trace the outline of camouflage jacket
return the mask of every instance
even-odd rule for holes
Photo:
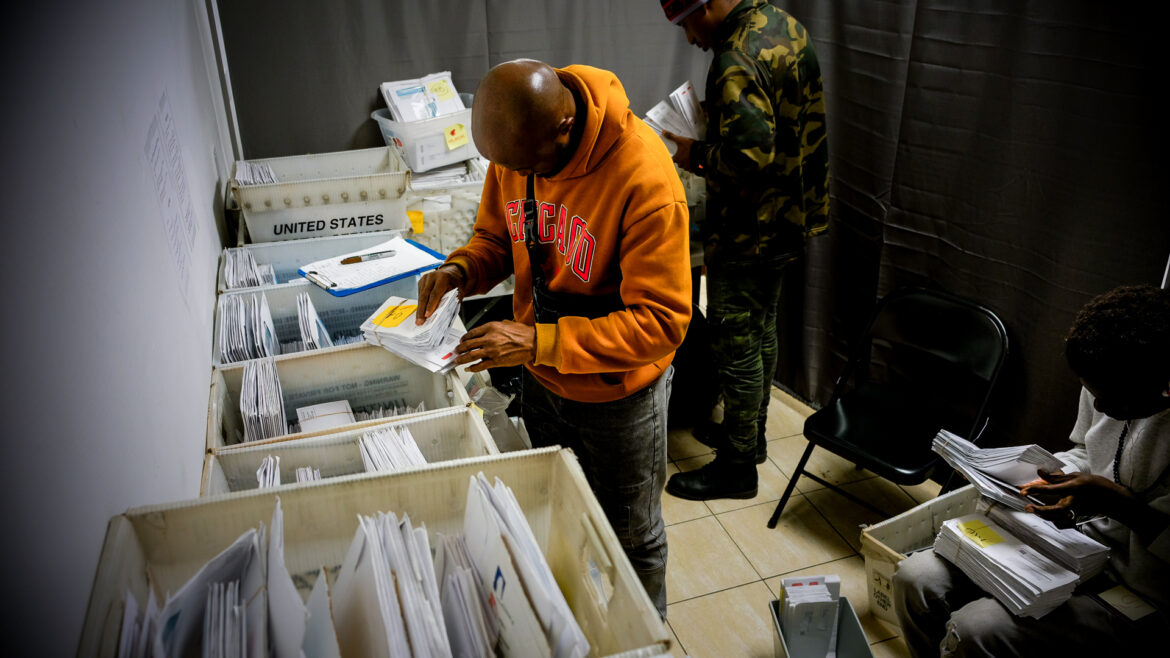
[[[708,125],[704,141],[694,143],[691,154],[693,170],[706,178],[708,194],[706,219],[700,227],[707,263],[748,263],[790,259],[802,252],[804,239],[827,229],[829,181],[825,107],[820,68],[810,38],[803,26],[792,16],[764,0],[743,0],[720,25],[705,90]]]

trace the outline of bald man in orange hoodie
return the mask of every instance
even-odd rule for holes
[[[556,69],[535,60],[515,60],[493,67],[479,84],[474,100],[472,134],[478,149],[490,162],[472,240],[449,256],[444,265],[419,280],[419,323],[433,312],[444,292],[457,287],[462,295],[484,293],[514,272],[513,320],[487,323],[469,330],[457,349],[456,364],[470,364],[468,371],[524,364],[523,417],[534,446],[561,444],[574,450],[590,483],[654,605],[665,618],[666,541],[660,503],[665,478],[667,410],[674,352],[683,339],[691,316],[687,201],[673,162],[661,139],[631,111],[622,85],[612,73],[583,65]]]

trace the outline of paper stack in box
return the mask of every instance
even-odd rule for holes
[[[444,295],[434,313],[421,326],[415,323],[418,301],[395,296],[390,298],[360,327],[368,343],[382,347],[432,372],[443,373],[454,367],[454,350],[463,334],[462,325],[455,322],[459,308],[458,291],[453,289]]]
[[[402,426],[396,428],[391,426],[369,432],[363,435],[359,441],[361,456],[366,472],[385,472],[413,466],[419,466],[427,463],[408,427]]]
[[[981,497],[976,506],[976,511],[984,514],[1042,554],[1078,575],[1079,582],[1087,581],[1103,569],[1109,557],[1109,548],[1073,528],[1060,529],[1050,522],[1034,514],[1015,510]]]
[[[976,513],[944,521],[934,544],[935,553],[955,565],[984,590],[990,593],[1015,615],[1040,618],[1069,599],[1078,582],[1077,575],[1041,554],[983,514]]]
[[[840,578],[836,575],[823,575],[783,579],[780,603],[780,626],[790,655],[795,657],[828,656],[835,655],[840,591]]]
[[[379,88],[394,120],[402,122],[418,121],[455,113],[466,109],[459,95],[455,93],[449,70],[430,74],[418,79],[409,79],[382,83]]]
[[[288,433],[288,428],[279,376],[273,359],[271,357],[244,362],[239,406],[244,427],[244,440],[249,442],[282,435]]]
[[[1064,468],[1064,464],[1045,449],[1035,445],[982,449],[970,442],[946,430],[940,430],[933,441],[932,449],[971,482],[983,495],[1016,510],[1023,511],[1028,503],[1044,504],[1037,499],[1021,496],[1019,490],[1022,485],[1039,479],[1037,470],[1056,471]]]

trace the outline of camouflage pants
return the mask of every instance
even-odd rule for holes
[[[707,268],[707,316],[719,388],[724,401],[723,428],[734,450],[744,455],[753,454],[758,436],[762,436],[765,425],[771,385],[777,361],[777,305],[780,293],[784,264],[745,265],[712,265]]]

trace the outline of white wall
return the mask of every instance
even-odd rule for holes
[[[108,518],[131,506],[196,497],[204,448],[216,260],[221,245],[216,216],[231,155],[202,0],[105,0],[92,3],[28,3],[36,9],[6,9],[3,136],[5,195],[0,207],[5,257],[0,262],[4,305],[3,487],[5,572],[17,581],[5,587],[4,620],[19,655],[70,655],[75,651]],[[159,103],[169,105],[179,158],[157,168],[146,151],[152,122],[164,129]],[[173,243],[166,234],[175,219],[190,231]],[[179,203],[177,213],[164,208],[160,190]]]

